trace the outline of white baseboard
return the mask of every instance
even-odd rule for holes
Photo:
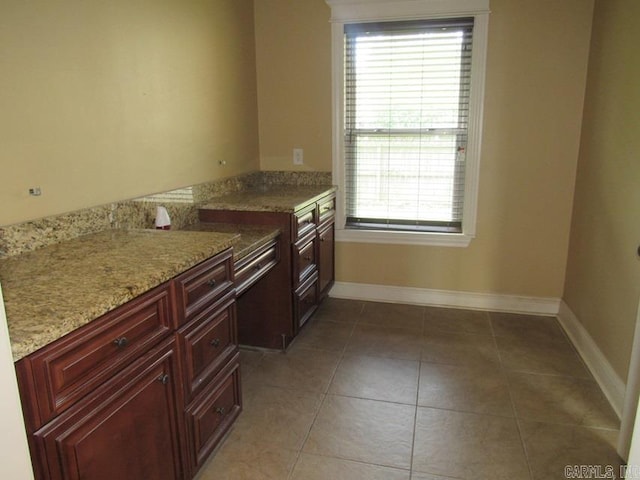
[[[558,314],[558,318],[560,323],[584,361],[602,390],[618,417],[621,418],[624,403],[625,387],[625,382],[620,378],[590,335],[567,304],[563,300],[560,305],[560,310]]]
[[[624,402],[625,384],[615,371],[589,334],[565,302],[556,298],[532,297],[439,290],[342,282],[336,282],[330,293],[330,297],[394,303],[402,303],[506,312],[553,316],[557,316],[561,325],[597,382],[617,415],[621,418]]]
[[[394,303],[406,303],[410,304],[497,311],[516,313],[523,313],[552,316],[558,314],[560,304],[560,300],[555,298],[532,297],[440,290],[406,287],[340,282],[335,283],[330,293],[330,297]]]

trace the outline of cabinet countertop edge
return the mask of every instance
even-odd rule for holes
[[[81,237],[0,261],[0,280],[2,284],[13,358],[15,362],[153,288],[167,281],[193,266],[233,246],[239,235],[233,233],[185,231],[127,230],[107,230],[102,232]]]
[[[263,188],[257,188],[213,198],[199,209],[203,210],[221,210],[267,212],[293,213],[336,191],[337,187],[330,185],[315,185],[313,186],[274,186]]]

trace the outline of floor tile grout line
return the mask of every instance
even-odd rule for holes
[[[504,363],[500,349],[498,347],[498,343],[493,326],[493,321],[489,314],[489,319],[491,323],[491,329],[494,333],[493,340],[498,356],[498,360],[500,363],[500,369],[505,377],[507,384],[507,391],[509,394],[509,401],[511,404],[511,408],[513,412],[513,418],[516,424],[516,427],[518,431],[518,438],[520,438],[520,446],[524,455],[525,462],[527,463],[527,470],[529,473],[529,479],[534,480],[533,474],[533,470],[527,449],[522,431],[522,428],[516,407],[516,403],[513,397],[513,393],[511,387],[511,383],[509,379],[508,371]]]
[[[303,452],[304,447],[310,436],[319,415],[326,401],[329,394],[329,390],[342,361],[345,355],[345,352],[349,341],[352,336],[355,329],[355,324],[354,324],[349,335],[347,341],[341,351],[340,356],[329,381],[326,388],[326,391],[322,393],[323,397],[321,402],[307,431],[303,441],[301,443],[300,447],[297,452],[295,460],[287,476],[287,480],[291,480],[293,478],[293,474]],[[361,310],[364,308],[364,303]],[[308,325],[307,328],[311,326],[313,325]]]
[[[411,471],[407,468],[387,464],[383,463],[373,463],[355,459],[342,456],[329,455],[325,454],[317,453],[304,453],[308,455],[325,458],[345,461],[362,465],[379,467],[401,471],[411,474]]]
[[[515,422],[521,446],[527,466],[527,471],[528,469],[530,479],[534,480],[533,470],[524,438],[522,426],[517,411],[510,381],[507,372],[505,368],[500,350],[497,345],[497,342],[494,335],[494,343],[496,344],[496,348],[501,367],[507,383],[507,388]]]
[[[489,322],[489,325],[491,333],[495,340],[496,334],[495,336],[495,331],[492,318],[491,316],[491,312],[490,311],[486,311],[485,313]],[[497,344],[496,347],[497,349]]]
[[[417,427],[418,406],[419,400],[420,385],[422,362],[418,362],[417,382],[416,397],[416,401],[414,413],[413,429],[411,450],[410,465],[410,478],[414,477],[413,476],[414,470],[413,468],[415,455],[415,446]]]

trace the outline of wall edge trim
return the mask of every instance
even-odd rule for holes
[[[560,309],[558,315],[558,320],[590,371],[617,415],[620,419],[623,409],[625,392],[626,386],[624,381],[620,378],[588,332],[584,327],[578,318],[563,299],[560,304]]]
[[[515,313],[523,313],[552,316],[557,315],[560,307],[560,299],[555,298],[522,296],[459,291],[441,290],[410,287],[404,287],[344,282],[336,282],[330,293],[330,297],[394,303],[407,303],[421,305],[429,305],[441,307],[466,308],[480,310],[488,310]]]

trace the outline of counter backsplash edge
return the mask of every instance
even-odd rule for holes
[[[197,222],[198,216],[198,207],[214,197],[263,186],[282,185],[325,185],[331,183],[331,172],[259,171],[150,195],[134,199],[121,201],[8,226],[0,226],[0,259],[13,256],[85,235],[109,229],[130,228],[154,228],[156,207],[161,205],[166,208],[171,219],[172,228],[179,229]]]

